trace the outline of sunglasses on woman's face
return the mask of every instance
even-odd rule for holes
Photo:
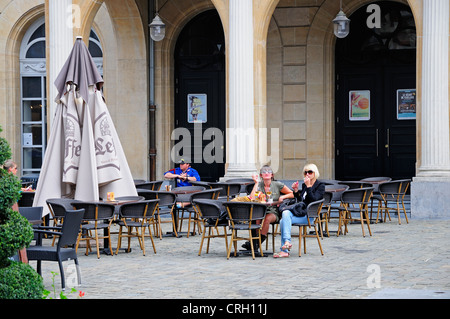
[[[310,175],[314,173],[314,171],[310,170],[306,171],[304,171],[304,175],[310,174],[308,175]]]

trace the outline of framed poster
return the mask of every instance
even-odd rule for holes
[[[207,123],[207,94],[188,94],[187,99],[187,106],[188,104],[187,110],[188,114],[187,115],[188,123]]]
[[[416,89],[398,89],[397,92],[397,120],[416,120]]]
[[[349,91],[349,121],[366,121],[370,120],[370,90],[356,90],[354,91]]]

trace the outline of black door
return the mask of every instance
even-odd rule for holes
[[[401,96],[414,97],[416,82],[415,53],[415,28],[410,9],[402,4],[384,1],[375,3],[380,5],[384,24],[381,29],[370,30],[366,26],[367,13],[365,5],[351,16],[351,33],[346,39],[337,39],[336,48],[336,106],[335,110],[336,120],[336,159],[335,163],[336,179],[347,180],[356,180],[367,177],[378,176],[389,176],[394,179],[411,178],[415,173],[416,149],[416,120],[404,116],[414,114],[411,109],[398,111],[400,104],[396,99]],[[408,108],[415,108],[415,104],[408,100]]]
[[[191,164],[199,173],[202,181],[216,181],[225,174],[225,71],[224,39],[223,28],[216,10],[211,10],[200,14],[188,23],[182,31],[177,41],[175,52],[175,85],[176,89],[175,104],[175,127],[178,133],[174,142],[175,158],[190,158]]]

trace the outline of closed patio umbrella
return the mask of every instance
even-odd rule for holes
[[[44,158],[34,200],[33,206],[43,206],[47,215],[46,199],[53,198],[66,197],[84,201],[95,201],[101,198],[106,199],[107,192],[114,192],[115,196],[136,196],[137,194],[133,179],[120,141],[101,91],[103,81],[84,42],[78,37],[68,59],[56,79],[55,84],[59,93],[56,99],[57,106],[46,152]]]

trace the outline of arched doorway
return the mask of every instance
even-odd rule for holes
[[[207,181],[216,181],[224,175],[225,163],[225,45],[223,28],[217,10],[210,10],[199,14],[188,23],[180,33],[175,50],[175,136],[173,136],[175,145],[172,158],[176,163],[181,157],[191,161],[193,167],[198,170],[202,180]]]
[[[409,7],[398,2],[381,1],[372,3],[381,9],[381,27],[369,29],[367,22],[372,11],[367,12],[367,4],[351,14],[351,30],[348,37],[336,40],[336,113],[336,133],[336,158],[335,165],[336,179],[345,180],[354,180],[371,176],[389,176],[394,179],[403,178],[410,178],[415,175],[416,147],[415,97],[416,81],[416,31],[413,15]]]

